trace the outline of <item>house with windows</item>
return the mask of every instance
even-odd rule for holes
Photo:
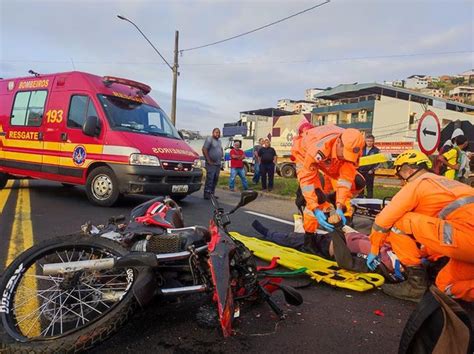
[[[364,132],[374,134],[377,141],[404,142],[416,142],[416,130],[418,121],[426,110],[430,110],[436,113],[443,128],[452,121],[461,120],[467,120],[474,124],[474,106],[448,100],[401,88],[374,83],[340,85],[332,89],[321,92],[315,97],[327,100],[331,100],[334,104],[326,106],[314,108],[312,112],[312,122],[316,125],[334,124],[346,128],[356,128]]]

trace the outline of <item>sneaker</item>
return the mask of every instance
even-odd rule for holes
[[[235,192],[235,189],[228,189],[232,192]]]
[[[270,192],[274,189],[270,188],[269,187],[268,192]]]

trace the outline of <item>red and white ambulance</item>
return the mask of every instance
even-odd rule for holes
[[[137,193],[169,195],[179,199],[200,189],[202,176],[198,154],[183,140],[162,109],[148,94],[152,90],[149,86],[135,81],[113,77],[103,77],[81,72],[67,72],[55,74],[0,80],[0,188],[4,187],[9,178],[26,177],[56,181],[66,184],[85,185],[87,196],[92,203],[103,206],[112,206],[121,194],[133,194]]]

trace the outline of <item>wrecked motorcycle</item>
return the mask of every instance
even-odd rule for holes
[[[293,305],[302,304],[301,295],[291,288],[267,279],[259,280],[255,261],[247,248],[227,232],[231,214],[257,197],[257,193],[253,191],[242,192],[240,203],[227,213],[213,197],[214,214],[208,229],[200,226],[183,227],[183,219],[180,207],[170,198],[156,198],[140,205],[132,210],[129,223],[123,223],[124,217],[112,218],[107,225],[95,226],[88,224],[84,226],[82,233],[54,238],[38,244],[22,253],[9,265],[0,281],[0,351],[15,352],[76,352],[85,350],[108,338],[126,322],[138,307],[144,307],[154,297],[178,296],[197,293],[209,293],[217,306],[217,317],[224,336],[232,335],[232,322],[239,312],[239,305],[245,300],[266,300],[279,317],[284,314],[270,296],[272,290],[282,290],[287,302]]]

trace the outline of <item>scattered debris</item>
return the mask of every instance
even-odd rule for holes
[[[375,310],[373,313],[378,316],[384,317],[386,315],[380,310]]]

